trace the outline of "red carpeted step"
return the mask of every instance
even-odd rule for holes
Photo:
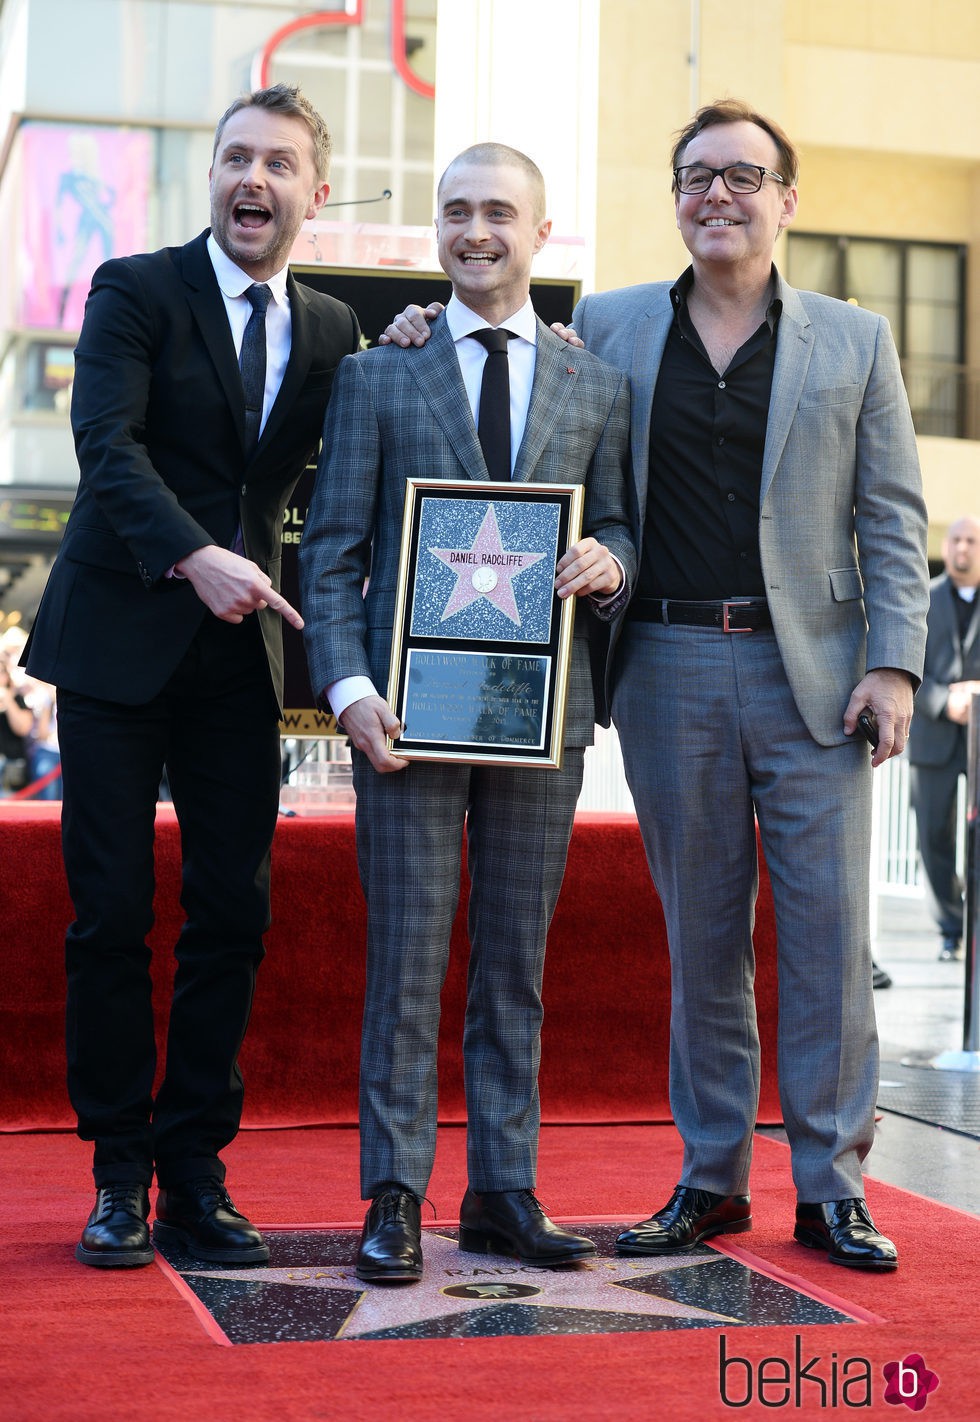
[[[786,1147],[758,1139],[752,1179],[754,1228],[731,1245],[814,1293],[829,1291],[855,1308],[858,1322],[832,1326],[738,1326],[626,1334],[218,1346],[159,1267],[109,1273],[80,1267],[71,1254],[91,1201],[87,1147],[68,1135],[9,1135],[0,1141],[0,1249],[4,1278],[0,1422],[181,1422],[204,1417],[233,1417],[238,1422],[469,1422],[482,1415],[539,1422],[643,1422],[660,1417],[687,1422],[737,1415],[719,1399],[719,1345],[723,1333],[730,1353],[747,1360],[757,1380],[763,1359],[820,1359],[810,1373],[825,1379],[826,1402],[814,1381],[801,1383],[802,1405],[789,1401],[775,1415],[849,1415],[841,1389],[848,1359],[867,1360],[873,1389],[872,1406],[853,1408],[858,1416],[895,1419],[896,1408],[884,1403],[884,1366],[918,1353],[941,1380],[925,1414],[942,1422],[976,1422],[975,1323],[971,1306],[980,1233],[979,1220],[869,1179],[868,1198],[876,1219],[898,1243],[902,1264],[894,1274],[876,1275],[838,1268],[791,1240],[794,1198]],[[675,1179],[681,1148],[672,1127],[544,1128],[538,1192],[556,1216],[574,1219],[600,1214],[632,1222],[664,1201]],[[237,1202],[264,1225],[357,1220],[356,1131],[333,1129],[246,1133],[228,1149],[229,1181]],[[454,1217],[466,1181],[463,1131],[443,1129],[430,1193],[441,1214]],[[774,1409],[757,1401],[738,1415],[770,1417]],[[835,1367],[839,1394],[832,1406],[830,1389]]]
[[[545,1018],[540,1084],[543,1119],[554,1122],[668,1121],[669,970],[662,913],[648,874],[635,820],[631,815],[587,813],[576,818],[565,882],[550,934],[544,986]],[[242,1062],[246,1081],[245,1124],[252,1126],[355,1122],[365,927],[364,906],[356,870],[352,815],[280,821],[273,853],[273,919]],[[0,964],[0,1129],[71,1127],[74,1122],[65,1093],[63,936],[72,914],[61,863],[58,806],[0,805],[0,919],[4,927]],[[179,840],[172,810],[163,806],[158,814],[156,923],[151,936],[158,1029],[162,1032],[172,979],[172,946],[179,930]],[[440,1049],[440,1116],[446,1121],[464,1118],[461,1045],[466,973],[465,880],[444,993]],[[760,1121],[780,1120],[775,1074],[775,1018],[774,922],[770,886],[763,868],[756,921],[757,1001],[764,1056]]]

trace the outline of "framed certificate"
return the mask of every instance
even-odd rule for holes
[[[399,739],[389,742],[393,753],[405,758],[560,768],[576,598],[559,599],[554,589],[556,561],[580,538],[583,486],[411,479],[407,481],[388,698],[404,729]]]

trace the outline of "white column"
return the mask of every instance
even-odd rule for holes
[[[435,137],[436,180],[450,160],[464,148],[476,142],[499,141],[526,152],[544,172],[554,235],[584,238],[582,278],[590,287],[594,263],[597,147],[599,0],[439,0],[437,22]]]

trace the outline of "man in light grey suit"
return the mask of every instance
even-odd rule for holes
[[[542,175],[525,155],[493,143],[465,150],[447,169],[439,185],[438,254],[455,293],[424,352],[373,349],[341,363],[324,428],[324,451],[300,553],[307,646],[313,686],[325,694],[353,743],[359,868],[368,908],[367,990],[361,1054],[361,1193],[370,1200],[357,1262],[358,1276],[371,1282],[410,1281],[421,1276],[420,1208],[433,1164],[437,1108],[436,1061],[439,1001],[458,896],[462,830],[467,825],[471,948],[464,1043],[469,1188],[462,1204],[460,1238],[463,1249],[506,1251],[531,1264],[562,1264],[595,1253],[590,1240],[557,1228],[535,1199],[542,971],[547,931],[561,884],[584,760],[603,690],[601,670],[593,691],[588,635],[627,598],[636,565],[627,512],[629,404],[627,378],[589,354],[571,351],[534,316],[529,297],[531,260],[548,238]],[[581,597],[572,652],[562,770],[407,761],[386,747],[402,727],[382,695],[388,673],[406,478],[488,479],[475,422],[485,354],[480,338],[486,327],[509,329],[511,459],[506,463],[516,481],[585,484],[584,537],[560,558],[555,572],[558,595]]]
[[[749,1171],[759,1085],[752,930],[757,882],[756,817],[773,888],[778,936],[780,1090],[798,1200],[794,1236],[838,1264],[887,1270],[898,1262],[894,1245],[876,1230],[864,1200],[861,1165],[873,1141],[878,1062],[869,935],[870,770],[904,748],[923,658],[926,598],[925,519],[913,429],[887,320],[826,297],[789,288],[771,262],[774,242],[797,212],[797,155],[781,128],[739,102],[727,100],[700,110],[676,140],[672,156],[676,219],[693,263],[680,279],[585,298],[573,321],[588,348],[630,372],[640,573],[620,639],[613,708],[653,878],[665,908],[672,968],[671,1101],[685,1149],[680,1183],[665,1207],[618,1237],[622,1253],[663,1255],[750,1226]],[[873,756],[858,730],[864,712],[878,723]]]
[[[667,1255],[750,1226],[749,1171],[759,1088],[752,931],[757,883],[756,816],[773,887],[778,935],[780,1089],[798,1199],[794,1237],[839,1264],[885,1270],[897,1264],[896,1247],[875,1229],[863,1197],[862,1163],[872,1143],[878,1066],[869,933],[870,769],[903,750],[923,661],[926,605],[925,517],[913,430],[888,321],[843,303],[788,287],[772,264],[773,243],[797,212],[797,155],[781,128],[736,100],[702,108],[678,136],[672,154],[676,220],[693,262],[676,283],[662,282],[585,297],[573,318],[585,346],[630,374],[638,578],[618,642],[612,709],[652,874],[665,910],[671,960],[671,1103],[685,1149],[680,1183],[666,1206],[617,1239],[622,1254]],[[427,308],[403,313],[386,334],[401,345],[422,342]],[[877,742],[872,756],[858,733],[861,719]]]
[[[967,771],[967,728],[972,697],[980,692],[980,595],[980,519],[964,515],[951,525],[941,547],[946,571],[931,583],[924,675],[915,699],[916,711],[908,742],[911,802],[916,814],[919,847],[932,909],[941,937],[939,961],[954,961],[959,950],[963,928],[963,885],[956,872],[956,813],[959,777]]]

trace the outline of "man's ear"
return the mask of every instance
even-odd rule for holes
[[[328,183],[324,183],[315,189],[311,197],[310,202],[306,216],[306,221],[315,217],[317,213],[325,204],[330,191],[330,187]]]

